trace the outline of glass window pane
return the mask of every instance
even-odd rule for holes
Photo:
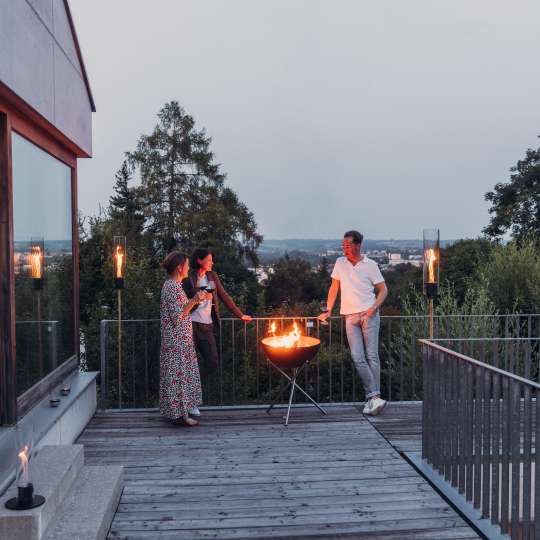
[[[14,132],[12,136],[15,275],[15,291],[17,374],[18,393],[21,394],[74,354],[73,299],[73,274],[71,212],[71,168],[67,166]]]

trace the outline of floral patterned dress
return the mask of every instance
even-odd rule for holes
[[[185,417],[190,409],[202,404],[202,394],[199,370],[193,339],[192,323],[190,317],[181,318],[182,311],[188,300],[181,284],[172,279],[167,279],[162,287],[160,308],[161,318],[160,380],[160,413],[170,419],[175,420]]]

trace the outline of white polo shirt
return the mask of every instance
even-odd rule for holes
[[[345,257],[341,257],[337,259],[332,272],[332,278],[340,281],[341,300],[340,311],[341,315],[346,315],[364,311],[372,307],[376,299],[374,286],[385,281],[376,262],[364,256],[355,266]]]

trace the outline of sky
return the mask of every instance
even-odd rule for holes
[[[95,214],[107,202],[125,151],[133,150],[141,133],[151,133],[160,107],[176,99],[212,138],[212,149],[229,185],[254,214],[260,232],[267,238],[337,238],[353,227],[370,239],[421,238],[422,228],[439,227],[442,239],[477,237],[490,218],[483,194],[509,179],[509,168],[525,155],[526,148],[539,146],[540,122],[540,71],[538,67],[540,5],[537,1],[477,0],[378,0],[106,0],[69,0],[97,108],[93,121],[93,159],[79,161],[79,206],[84,215]]]

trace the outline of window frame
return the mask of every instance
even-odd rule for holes
[[[77,156],[86,157],[81,153],[47,121],[37,114],[27,115],[3,95],[0,84],[0,192],[4,201],[0,206],[0,304],[4,307],[0,308],[0,425],[13,425],[67,376],[78,369],[80,364],[79,281],[79,246],[77,190]],[[73,279],[73,304],[74,354],[33,386],[18,396],[16,377],[14,271],[13,198],[12,149],[11,136],[14,132],[69,167],[71,171],[71,204]]]

